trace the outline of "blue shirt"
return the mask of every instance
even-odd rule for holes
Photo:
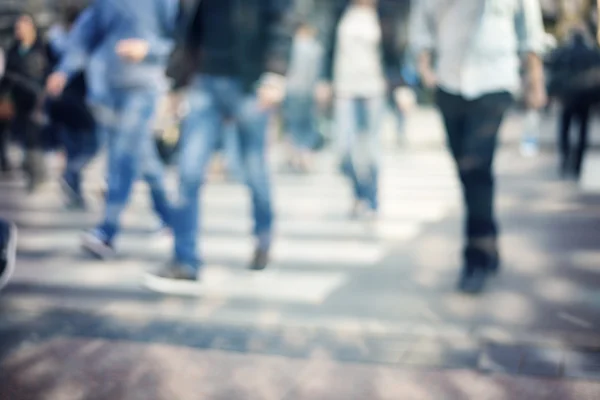
[[[106,68],[106,82],[109,87],[128,88],[138,87],[153,88],[162,86],[165,78],[164,71],[173,46],[173,37],[179,4],[179,0],[95,0],[93,4],[79,17],[69,35],[67,52],[57,69],[71,76],[85,68],[92,54],[102,59]],[[122,59],[116,53],[115,49],[118,41],[133,38],[145,39],[149,44],[149,52],[146,58],[138,63],[132,63]]]

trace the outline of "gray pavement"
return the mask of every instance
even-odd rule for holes
[[[319,399],[405,399],[464,399],[598,398],[596,380],[600,375],[600,251],[599,198],[582,194],[576,184],[557,180],[553,154],[523,160],[510,145],[501,152],[497,165],[500,178],[498,203],[503,227],[504,272],[482,298],[465,297],[454,293],[460,250],[460,196],[450,161],[442,149],[398,150],[386,155],[382,185],[383,221],[371,227],[345,218],[350,204],[348,186],[335,172],[334,157],[322,155],[317,172],[305,177],[278,173],[275,178],[278,219],[278,236],[272,268],[255,275],[243,269],[252,251],[247,193],[238,184],[211,181],[205,195],[203,246],[207,259],[205,281],[196,298],[171,298],[148,293],[139,286],[141,273],[169,259],[170,239],[150,236],[153,221],[144,187],[136,188],[135,201],[127,214],[117,260],[105,264],[82,257],[78,249],[78,234],[96,221],[99,210],[75,215],[62,210],[56,186],[35,197],[25,197],[19,183],[0,182],[0,216],[12,218],[21,226],[19,270],[0,300],[0,398],[21,399],[197,399]],[[111,377],[116,364],[123,370],[112,386],[102,391],[99,385]],[[89,384],[77,384],[84,365],[90,365]],[[90,192],[99,179],[98,167],[90,172]],[[209,360],[231,376],[208,372]],[[155,388],[154,395],[144,397],[141,386]],[[254,369],[264,380],[245,379]],[[51,367],[63,359],[65,370]],[[273,152],[275,165],[280,153]]]

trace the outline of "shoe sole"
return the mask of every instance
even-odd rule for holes
[[[174,295],[187,296],[199,296],[202,294],[201,289],[201,283],[198,281],[190,281],[167,279],[158,277],[152,274],[144,274],[142,281],[142,286],[149,290],[157,293]]]
[[[9,236],[7,252],[7,264],[4,272],[2,276],[0,276],[0,289],[6,286],[9,281],[14,273],[16,261],[17,245],[18,231],[16,226],[14,223],[10,223],[9,230]]]
[[[81,240],[81,247],[85,252],[98,259],[103,260],[114,258],[116,254],[114,250],[107,246],[102,241],[92,234],[87,233],[82,235]]]

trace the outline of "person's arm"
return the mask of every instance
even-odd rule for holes
[[[269,0],[263,2],[266,9],[262,10],[264,18],[263,23],[267,30],[265,59],[264,60],[264,74],[261,81],[265,84],[270,84],[283,85],[288,68],[291,52],[293,34],[294,29],[292,17],[293,7],[293,1],[289,0]]]
[[[402,73],[402,67],[404,63],[406,46],[406,41],[402,40],[406,35],[401,33],[405,27],[405,22],[402,18],[406,15],[408,2],[393,0],[380,0],[378,4],[379,10],[379,17],[382,34],[382,41],[383,61],[389,88],[392,91],[400,87],[405,85]]]
[[[179,1],[166,0],[161,3],[163,7],[161,11],[161,16],[163,23],[164,32],[157,32],[157,35],[148,40],[148,53],[145,58],[151,60],[155,59],[163,60],[171,54],[175,44],[176,26],[178,22],[180,3]]]
[[[545,33],[542,16],[542,11],[538,0],[520,0],[520,9],[517,15],[516,22],[516,27],[519,43],[519,49],[525,56],[525,65],[527,76],[528,88],[527,101],[530,107],[535,108],[541,108],[546,104],[547,98],[545,85],[544,68],[542,57],[544,49],[544,37]]]
[[[600,1],[596,1],[596,20],[597,30],[596,34],[597,38],[597,44],[600,45]]]
[[[174,33],[175,40],[173,49],[171,52],[166,72],[167,77],[171,78],[171,91],[178,91],[188,86],[197,68],[199,61],[200,48],[202,41],[201,35],[203,18],[202,13],[201,0],[180,0],[180,6],[176,18],[176,25]]]
[[[427,88],[433,88],[437,84],[432,62],[432,55],[435,48],[435,22],[429,8],[428,0],[421,0],[416,2],[413,2],[409,26],[410,47],[416,56],[417,62],[417,69],[423,83]]]
[[[68,35],[66,51],[56,69],[56,71],[61,73],[70,78],[75,74],[83,70],[87,63],[90,56],[99,44],[102,38],[102,33],[99,17],[99,5],[102,1],[96,1],[93,5],[84,10],[74,24]]]

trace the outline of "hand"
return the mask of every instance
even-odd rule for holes
[[[416,96],[413,90],[407,87],[398,87],[394,92],[394,98],[396,105],[400,111],[404,112],[408,112],[416,105],[417,101]]]
[[[125,60],[130,62],[137,63],[142,61],[148,54],[149,50],[149,46],[148,42],[142,39],[125,39],[118,42],[115,49],[118,55]]]
[[[55,97],[60,96],[64,90],[68,80],[67,74],[60,72],[53,72],[48,78],[46,84],[46,90],[49,95]]]
[[[269,110],[280,104],[283,100],[285,96],[285,90],[283,85],[278,83],[271,82],[270,84],[266,82],[259,87],[257,91],[258,100],[259,106],[262,110]]]
[[[331,100],[333,96],[333,90],[331,85],[327,82],[322,82],[317,85],[315,92],[315,98],[318,104],[322,107],[327,105]]]
[[[545,107],[548,102],[548,98],[546,89],[544,83],[536,83],[532,84],[526,95],[526,101],[528,106],[533,109],[537,110]]]

